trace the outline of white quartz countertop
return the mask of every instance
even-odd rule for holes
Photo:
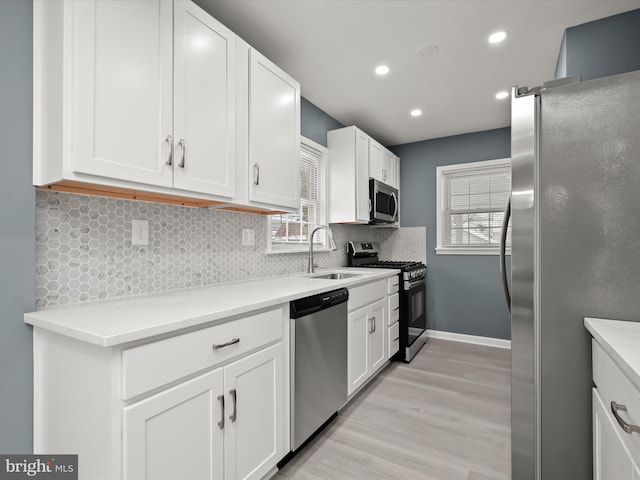
[[[55,307],[25,314],[24,319],[28,324],[100,346],[109,347],[160,335],[285,303],[300,298],[344,287],[353,287],[397,275],[400,271],[389,269],[344,268],[316,272],[316,276],[328,272],[357,273],[357,276],[339,280],[314,278],[303,274],[258,279],[176,291],[83,303],[66,306]]]
[[[640,322],[625,321],[604,319],[585,318],[584,323],[586,327],[595,339],[635,385],[640,390]]]

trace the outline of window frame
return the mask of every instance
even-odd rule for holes
[[[316,151],[320,153],[319,160],[319,195],[320,199],[319,204],[319,224],[326,225],[327,213],[327,179],[328,157],[328,148],[304,136],[300,136],[300,140],[301,148],[305,147]],[[272,227],[272,215],[267,215],[267,227],[266,231],[267,243],[266,254],[272,254],[295,253],[305,253],[309,251],[309,241],[292,243],[280,243],[274,244],[271,231]],[[314,252],[329,251],[328,238],[324,231],[320,231],[315,235]]]
[[[436,244],[435,253],[439,255],[500,255],[500,244],[491,244],[484,246],[463,246],[455,247],[443,245],[445,233],[446,224],[444,220],[446,215],[445,208],[446,204],[445,197],[447,190],[445,186],[446,175],[450,173],[460,173],[464,172],[469,173],[479,173],[483,170],[487,170],[509,166],[511,168],[512,165],[510,157],[497,159],[439,166],[436,168]],[[506,255],[511,255],[511,247],[509,242],[506,247]]]

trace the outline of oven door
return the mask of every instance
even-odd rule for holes
[[[403,361],[409,362],[426,341],[427,316],[426,311],[426,283],[424,279],[414,282],[405,282],[405,287],[401,292],[401,300],[402,304],[400,322],[400,347],[404,355]]]

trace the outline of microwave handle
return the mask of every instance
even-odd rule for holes
[[[394,201],[394,209],[393,218],[397,220],[398,207],[398,203],[397,198],[395,192],[391,193],[391,195]]]

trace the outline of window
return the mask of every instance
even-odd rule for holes
[[[509,158],[437,167],[436,171],[437,183],[437,243],[436,254],[498,254],[504,213],[511,190],[511,163]],[[507,248],[510,244],[510,229],[508,229]]]
[[[318,225],[325,224],[325,174],[328,149],[302,136],[300,150],[299,177],[301,205],[300,210],[294,213],[273,215],[269,217],[269,227],[268,252],[274,253],[308,251],[308,234]],[[314,249],[326,248],[326,236],[324,231],[318,231],[314,237]]]

